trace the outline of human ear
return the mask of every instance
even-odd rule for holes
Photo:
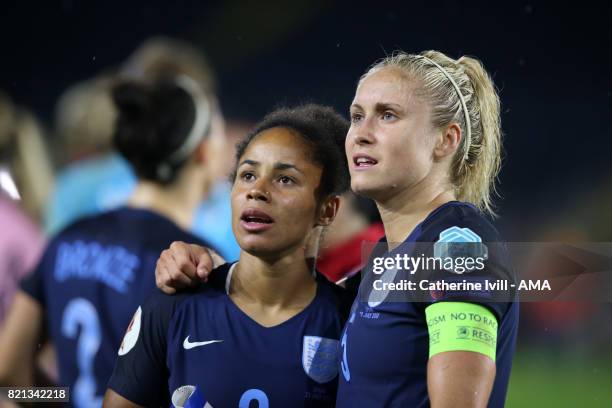
[[[458,123],[453,122],[443,129],[443,130],[437,144],[434,149],[434,153],[435,157],[439,158],[443,158],[454,154],[458,149],[463,135],[460,127]]]
[[[207,140],[202,140],[198,145],[192,154],[192,159],[197,163],[205,163],[207,160],[207,149],[208,151],[207,144]]]
[[[335,218],[339,208],[340,202],[340,198],[336,194],[331,196],[327,197],[319,207],[318,214],[315,226],[328,226],[332,223]]]

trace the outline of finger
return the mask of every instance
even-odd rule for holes
[[[157,263],[156,268],[156,279],[157,285],[161,290],[165,287],[170,287],[174,289],[179,289],[191,286],[196,283],[180,270],[175,263],[174,259],[170,256],[168,251],[164,251]]]
[[[197,279],[192,278],[188,275],[183,272],[182,269],[177,268],[171,264],[167,271],[169,278],[168,285],[169,285],[177,289],[181,289],[187,287],[192,286],[197,283]]]
[[[166,266],[171,277],[179,277],[179,272],[187,276],[189,279],[194,280],[197,278],[196,271],[196,263],[191,256],[189,246],[190,245],[183,242],[175,241],[170,245]]]
[[[227,261],[219,254],[215,251],[211,249],[210,251],[213,262],[214,268],[216,268],[226,263]]]
[[[169,286],[165,285],[160,288],[159,289],[163,291],[165,293],[169,295],[173,295],[176,294],[177,290]]]
[[[168,285],[170,278],[166,269],[159,268],[159,274],[156,268],[156,286],[165,293],[172,295],[176,293],[176,289]]]
[[[211,249],[206,248],[206,252],[201,254],[198,260],[198,264],[197,271],[198,276],[205,281],[207,281],[213,269],[214,269],[222,265],[226,262],[217,252]]]
[[[155,276],[155,281],[158,288],[168,294],[167,287],[168,289],[167,282],[169,277],[166,270],[165,266],[165,262],[164,258],[167,257],[167,250],[163,250],[156,263]]]
[[[197,252],[198,252],[197,257],[197,267],[196,272],[198,277],[202,280],[206,282],[214,266],[210,251],[206,248],[198,247]],[[204,251],[200,251],[201,248]],[[196,250],[196,248],[193,249]]]

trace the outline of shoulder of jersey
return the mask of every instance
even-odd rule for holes
[[[108,228],[112,230],[112,226],[110,216],[108,212],[84,216],[75,220],[56,233],[52,240],[56,242],[68,238],[74,234],[78,235],[79,234],[86,233],[92,229]]]
[[[225,280],[231,264],[226,263],[213,270],[207,283],[204,282],[194,287],[183,289],[176,293],[171,295],[165,293],[158,289],[154,290],[148,298],[146,303],[152,307],[161,306],[163,307],[180,303],[184,300],[195,295],[212,291],[218,291],[225,290]]]
[[[234,262],[228,262],[214,269],[211,273],[207,283],[201,286],[199,290],[211,290],[219,292],[220,291],[226,293],[226,283],[228,274]]]
[[[317,281],[319,285],[321,285],[320,295],[322,300],[332,305],[343,315],[347,303],[352,303],[352,298],[346,289],[328,280],[325,276],[318,272],[317,273]]]
[[[185,300],[202,290],[200,286],[196,288],[182,289],[181,291],[171,295],[165,293],[158,289],[156,289],[150,294],[145,303],[149,309],[153,309],[164,308],[170,307],[171,308],[181,303]]]
[[[335,296],[343,292],[345,290],[336,284],[327,279],[323,274],[316,270],[316,280],[318,284],[322,286],[323,290],[327,295],[331,296]]]
[[[465,203],[458,203],[456,204],[448,205],[435,214],[422,225],[421,231],[421,235],[418,241],[429,242],[437,241],[450,234],[459,234],[466,235],[466,241],[497,242],[503,241],[498,231],[482,212],[472,205]]]
[[[59,232],[56,236],[59,239],[75,233],[79,233],[86,232],[91,229],[99,231],[105,228],[112,232],[115,225],[124,223],[128,217],[129,218],[139,210],[132,210],[128,211],[123,207],[120,208],[97,214],[85,216],[74,221]],[[170,234],[171,240],[179,240],[215,249],[210,243],[195,235],[188,231],[185,231],[168,219],[162,216],[152,218],[156,222],[145,224],[149,227],[159,226]],[[164,242],[168,240],[168,236],[163,234],[153,234],[155,235],[143,238]]]

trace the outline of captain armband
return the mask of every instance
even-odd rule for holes
[[[448,351],[470,351],[483,354],[495,361],[497,340],[498,324],[497,319],[490,310],[483,306],[474,303],[456,302],[439,302],[428,306],[425,310],[426,318],[429,334],[429,357]]]

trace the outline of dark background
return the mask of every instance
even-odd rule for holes
[[[225,2],[162,1],[85,4],[69,0],[58,2],[18,2],[4,5],[0,25],[2,44],[0,86],[18,102],[31,108],[49,124],[56,99],[69,85],[118,65],[146,38],[161,33],[192,41],[208,55],[218,72],[221,101],[227,117],[257,119],[279,103],[309,100],[331,104],[346,113],[358,78],[371,63],[398,48],[412,52],[436,48],[456,58],[464,54],[478,56],[493,75],[502,99],[506,157],[501,177],[500,214],[521,214],[527,226],[536,219],[553,223],[557,217],[569,216],[582,204],[578,198],[611,182],[612,100],[610,6],[596,3],[472,2],[463,5],[450,1],[424,2],[335,2],[319,1]],[[509,225],[506,233],[516,233]]]

